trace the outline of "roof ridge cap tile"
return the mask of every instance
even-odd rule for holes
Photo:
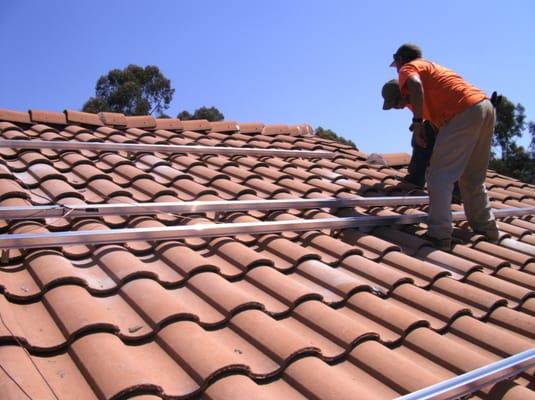
[[[259,122],[241,122],[243,123],[238,123],[239,132],[242,134],[257,134],[255,133],[261,134],[265,126],[263,123]]]
[[[212,121],[210,122],[211,128],[210,132],[239,132],[239,128],[240,129],[239,125],[236,121],[230,120],[221,120],[219,121]]]
[[[391,153],[372,153],[368,155],[366,162],[373,165],[377,165],[391,167],[396,167],[408,165],[411,157],[409,153],[403,152],[395,152]]]
[[[150,115],[135,115],[133,116],[125,116],[127,124],[127,128],[146,128],[151,129],[157,126],[155,118]]]
[[[23,112],[14,110],[4,109],[0,109],[0,121],[15,122],[30,124],[32,123],[29,112]]]
[[[204,132],[209,131],[212,129],[211,125],[209,121],[205,119],[197,119],[193,120],[182,120],[183,131],[187,131],[186,130],[197,132]]]
[[[127,127],[128,124],[125,115],[121,113],[111,112],[100,112],[97,114],[101,120],[105,125],[112,126],[123,127]]]
[[[177,118],[158,118],[156,119],[155,120],[156,124],[155,129],[157,130],[178,131],[182,131],[183,129],[183,124],[181,120]]]
[[[99,126],[104,126],[103,122],[97,114],[80,111],[65,109],[64,112],[66,116],[68,123],[72,123],[88,125]]]
[[[62,112],[47,111],[35,109],[30,109],[29,114],[32,122],[41,123],[46,123],[58,125],[67,125],[66,115]]]
[[[286,135],[290,135],[289,128],[289,126],[285,124],[268,124],[270,125],[265,125],[262,130],[262,134],[267,136]]]

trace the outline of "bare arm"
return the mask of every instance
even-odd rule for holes
[[[423,118],[423,98],[424,94],[422,82],[417,74],[414,74],[409,76],[406,83],[409,94],[410,101],[413,108],[413,114],[414,118]]]
[[[413,113],[413,118],[420,119],[420,122],[415,122],[411,125],[411,129],[414,133],[414,138],[417,144],[422,147],[427,147],[426,141],[422,126],[421,120],[423,116],[423,95],[424,97],[423,87],[422,83],[418,75],[415,74],[408,77],[406,85],[408,90]]]

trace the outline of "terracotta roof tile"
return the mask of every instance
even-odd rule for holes
[[[212,130],[211,129],[211,125],[209,121],[202,119],[200,120],[190,120],[182,121],[182,127],[184,131],[199,131],[199,132]]]
[[[287,189],[271,183],[265,180],[258,178],[253,178],[246,181],[247,185],[251,187],[255,190],[258,195],[262,194],[268,198],[275,198],[282,194],[290,194],[290,191]]]
[[[214,188],[218,189],[220,197],[227,199],[232,199],[236,200],[248,195],[253,195],[256,199],[256,191],[250,188],[231,181],[227,179],[220,179],[213,182],[212,185]]]
[[[166,130],[170,131],[173,130],[178,131],[182,131],[183,127],[182,123],[183,122],[178,119],[169,118],[169,119],[165,118],[155,119],[156,123],[156,129],[161,130]]]
[[[2,137],[9,140],[23,140],[28,139],[26,135],[22,132],[18,130],[11,129],[6,127],[6,128],[2,130]]]
[[[138,128],[139,127],[127,127],[129,128],[125,130],[125,136],[129,138],[130,139],[138,140],[141,142],[143,139],[152,138],[156,139],[156,137],[150,132],[146,130]],[[151,121],[138,119],[139,123],[137,124],[142,125],[143,123],[150,124],[150,122]],[[135,124],[136,119],[132,122]],[[132,117],[126,117],[129,118],[134,118]]]
[[[499,277],[504,280],[511,282],[519,286],[532,290],[535,286],[535,281],[533,276],[528,272],[524,270],[523,271],[519,271],[513,268],[503,268],[496,272],[495,276]]]
[[[232,121],[219,121],[217,122],[211,122],[211,131],[214,132],[235,132],[239,130],[239,126],[236,122]]]
[[[173,396],[185,395],[196,391],[199,387],[192,377],[176,364],[164,349],[154,342],[134,347],[125,345],[120,339],[113,335],[105,333],[100,333],[84,337],[72,344],[72,351],[92,380],[98,388],[98,395],[105,398],[109,398],[127,391],[133,386],[138,386],[140,381],[149,383],[144,384],[145,388],[162,388],[166,394]],[[143,371],[133,368],[126,374],[122,371],[121,365],[135,364],[136,360],[144,360],[145,367]],[[93,348],[98,348],[103,351],[95,353]]]
[[[126,124],[127,128],[156,128],[156,121],[153,117],[149,116],[126,116]]]
[[[165,165],[157,165],[152,169],[152,173],[158,180],[158,177],[164,177],[167,182],[167,184],[171,183],[179,179],[192,179],[191,176],[175,168]]]
[[[370,287],[378,288],[385,293],[387,293],[395,287],[405,282],[414,282],[411,278],[405,274],[385,264],[378,263],[361,256],[354,256],[354,255],[344,259],[341,265],[370,282]]]
[[[445,277],[436,281],[433,285],[433,290],[445,295],[452,299],[460,302],[468,307],[476,316],[481,317],[485,315],[498,305],[505,305],[506,301],[502,298],[490,292],[487,292],[471,285],[473,281],[468,278],[466,282],[461,282],[455,279],[449,277]]]
[[[239,140],[232,139],[228,139],[223,142],[225,146],[236,147],[251,147],[251,146],[258,147],[262,147],[262,145],[258,146],[254,145],[254,142],[250,145],[247,142]],[[213,141],[212,144],[207,144],[207,143],[203,141],[204,142],[199,142],[208,145],[214,145]]]
[[[87,186],[105,198],[110,198],[120,196],[134,197],[129,191],[123,189],[119,186],[108,179],[99,178],[89,182]]]
[[[264,126],[262,130],[262,134],[268,136],[272,136],[289,133],[289,127],[286,125],[278,125],[272,124],[274,125],[268,125]]]
[[[66,110],[64,111],[68,123],[89,125],[96,126],[101,126],[104,124],[101,120],[98,115],[90,113],[83,112],[71,110]]]
[[[368,156],[367,162],[374,164],[389,166],[395,167],[404,166],[408,165],[410,161],[410,155],[407,153],[375,153]]]
[[[0,120],[3,121],[7,121],[16,123],[29,124],[32,122],[30,117],[29,112],[22,112],[10,110],[2,109],[0,109]]]
[[[42,182],[48,179],[63,179],[63,175],[50,165],[42,163],[35,163],[28,166],[27,171],[37,179],[37,182]]]
[[[498,244],[489,243],[480,235],[473,235],[464,223],[456,223],[455,236],[464,241],[449,252],[436,251],[421,235],[426,231],[421,226],[383,227],[366,230],[287,232],[269,234],[100,245],[83,245],[3,252],[0,273],[0,358],[3,367],[33,398],[53,397],[40,372],[60,398],[146,398],[173,397],[218,399],[233,398],[393,398],[533,347],[535,326],[535,223],[531,217],[508,217],[499,222],[502,235]],[[128,117],[115,113],[98,115],[76,112],[32,114],[40,123],[32,123],[29,114],[0,110],[0,130],[5,139],[27,139],[201,145],[299,149],[325,149],[337,153],[335,160],[249,156],[143,153],[136,156],[111,152],[3,149],[0,155],[0,205],[135,203],[144,201],[243,200],[346,197],[376,194],[410,194],[413,188],[399,183],[407,169],[394,166],[375,168],[365,163],[366,153],[314,136],[308,125],[270,125]],[[138,217],[114,216],[0,221],[1,233],[35,233],[175,226],[219,222],[262,222],[334,217],[334,209],[293,210],[149,215]],[[493,207],[530,206],[535,202],[535,188],[489,171],[488,178]],[[528,398],[533,395],[526,373],[514,380],[482,389],[488,398]],[[357,208],[348,215],[394,215],[423,213],[427,206]],[[16,383],[4,377],[4,390],[11,399],[24,396]]]
[[[0,359],[11,376],[22,378],[24,383],[24,393],[16,381],[6,379],[3,388],[3,395],[10,400],[30,396],[34,398],[52,398],[57,397],[62,398],[73,396],[77,398],[96,399],[97,396],[70,355],[66,354],[55,355],[50,357],[43,357],[28,355],[21,347],[12,345],[4,345],[0,354]]]
[[[264,128],[264,124],[260,123],[239,123],[239,132],[243,134],[255,134],[260,133],[262,132]]]
[[[35,132],[41,135],[47,132],[52,132],[56,133],[58,132],[56,129],[49,126],[45,124],[36,124],[31,126],[31,130],[30,131],[26,131],[29,135],[31,131]],[[36,136],[34,132],[33,136]]]
[[[265,385],[258,385],[251,379],[247,377],[238,375],[233,375],[219,380],[209,387],[205,393],[206,398],[213,400],[220,400],[232,398],[238,398],[242,396],[245,398],[261,398],[272,395],[276,398],[282,398],[290,400],[305,400],[305,397],[290,385],[283,380],[279,380]]]
[[[127,127],[128,123],[126,118],[124,114],[111,112],[101,112],[98,114],[102,122],[106,125],[114,126],[119,127]]]
[[[384,384],[380,380],[365,372],[350,362],[345,362],[337,365],[333,368],[328,368],[328,364],[316,358],[307,357],[291,365],[286,372],[291,382],[296,382],[296,386],[305,388],[304,392],[307,398],[320,398],[328,400],[341,399],[347,400],[351,398],[361,398],[374,397],[378,399],[387,399],[395,397],[399,394]]]
[[[290,190],[299,193],[300,196],[304,197],[308,197],[313,193],[321,193],[320,189],[299,181],[300,180],[289,178],[284,178],[277,180],[277,184]]]

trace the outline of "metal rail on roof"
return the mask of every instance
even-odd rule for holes
[[[260,234],[277,233],[287,231],[305,231],[329,229],[344,229],[353,228],[413,224],[426,221],[427,213],[412,215],[380,216],[362,216],[343,218],[333,218],[258,222],[238,223],[205,224],[169,227],[139,228],[132,228],[105,230],[94,230],[25,234],[6,234],[0,235],[0,249],[37,248],[56,247],[81,244],[102,244],[121,243],[135,241],[148,241],[173,240],[196,237],[210,237],[229,236],[249,234]],[[499,210],[494,211],[497,217],[509,216],[515,215],[514,209],[507,209],[503,213]],[[525,209],[516,209],[519,215],[535,214],[535,207],[530,207],[529,211]],[[464,212],[452,212],[454,220],[461,220],[465,218]]]
[[[61,217],[67,214],[71,217],[90,217],[112,215],[141,215],[167,213],[178,214],[213,212],[223,212],[265,210],[304,209],[317,208],[335,208],[385,206],[420,205],[428,204],[428,196],[392,196],[390,197],[367,197],[312,199],[290,199],[230,201],[201,201],[179,202],[136,203],[94,204],[68,205],[0,207],[0,218],[9,220],[33,218],[52,218]]]
[[[519,374],[524,371],[535,366],[535,348],[531,349],[469,372],[420,390],[398,398],[397,400],[436,400],[455,399],[472,394],[484,387]]]
[[[0,140],[0,147],[20,149],[39,149],[72,150],[111,151],[124,151],[133,153],[142,152],[177,153],[204,154],[239,155],[271,156],[284,157],[321,158],[334,158],[336,154],[326,151],[291,150],[277,149],[247,148],[189,145],[171,145],[115,143],[68,141],[17,140]]]
[[[495,209],[492,210],[495,217],[497,218],[516,217],[532,215],[535,215],[535,207],[524,207],[522,208],[518,207],[509,208]],[[454,221],[457,221],[466,219],[464,212],[453,212],[452,215]]]

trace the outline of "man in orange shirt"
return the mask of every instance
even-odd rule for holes
[[[451,209],[453,183],[458,180],[468,222],[475,232],[483,234],[488,240],[498,241],[499,233],[484,184],[490,153],[491,142],[495,120],[494,108],[484,92],[471,85],[451,70],[422,58],[422,53],[418,46],[404,43],[393,56],[394,60],[391,65],[397,68],[402,99],[406,104],[409,98],[413,114],[412,125],[415,141],[418,145],[426,147],[426,140],[422,124],[424,119],[429,121],[439,129],[429,167],[427,180],[430,199],[428,223],[428,236],[437,248],[448,251],[451,247],[451,236],[452,232]]]

